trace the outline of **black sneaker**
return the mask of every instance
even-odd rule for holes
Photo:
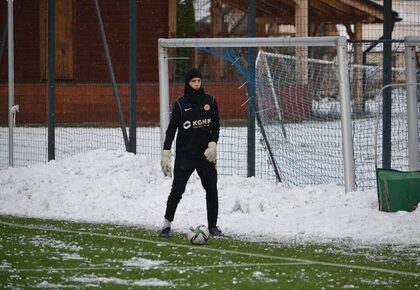
[[[216,227],[209,228],[209,231],[212,236],[216,236],[223,237],[224,235],[220,229],[220,228],[216,226]]]
[[[164,228],[161,232],[160,231],[159,237],[168,238],[170,237],[170,232],[171,228],[169,227]]]

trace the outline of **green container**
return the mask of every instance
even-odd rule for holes
[[[376,168],[379,208],[380,210],[388,212],[405,211],[411,212],[416,209],[420,201],[420,171],[405,172],[391,169],[384,169]]]

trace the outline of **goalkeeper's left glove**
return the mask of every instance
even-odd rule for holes
[[[217,158],[217,146],[216,142],[212,142],[214,141],[208,143],[208,147],[205,151],[204,154],[206,158],[209,162],[211,162],[215,163]]]

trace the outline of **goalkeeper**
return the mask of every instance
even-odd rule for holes
[[[185,74],[185,82],[184,95],[175,102],[173,106],[170,121],[166,133],[162,154],[161,165],[164,175],[167,176],[171,174],[171,146],[177,130],[178,131],[176,141],[176,154],[172,187],[167,202],[164,224],[160,236],[166,238],[170,236],[171,224],[173,220],[177,206],[182,197],[187,183],[192,173],[196,170],[201,180],[202,185],[206,192],[206,200],[208,227],[212,236],[223,236],[221,230],[217,227],[218,205],[217,176],[216,164],[217,152],[217,144],[220,126],[218,108],[215,98],[205,93],[201,83],[202,76],[199,70],[192,68]]]

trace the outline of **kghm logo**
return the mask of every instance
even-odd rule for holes
[[[185,129],[189,129],[191,126],[191,122],[189,121],[187,121],[183,123],[183,128]]]
[[[188,129],[192,127],[195,128],[207,127],[210,126],[211,122],[211,118],[209,118],[207,119],[195,120],[191,122],[192,121],[186,121],[183,123],[183,127],[184,129]]]
[[[209,118],[207,119],[195,120],[192,122],[193,128],[197,128],[209,126],[211,123],[211,119]]]

